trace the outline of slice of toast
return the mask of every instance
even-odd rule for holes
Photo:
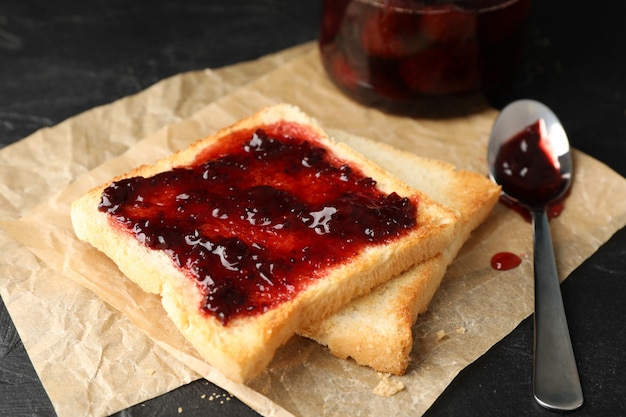
[[[276,349],[301,327],[306,327],[337,311],[351,299],[363,295],[417,263],[433,257],[445,249],[453,238],[456,225],[456,214],[388,173],[347,146],[330,139],[316,122],[291,105],[277,105],[269,107],[154,164],[142,166],[92,190],[72,204],[71,216],[76,235],[104,253],[115,262],[123,274],[147,292],[159,294],[167,314],[204,359],[235,382],[245,382],[261,372],[271,360]],[[323,151],[293,162],[301,171],[313,166],[313,175],[274,172],[270,164],[265,171],[253,170],[254,159],[242,164],[236,152],[251,153],[261,159],[275,137],[301,147],[299,140]],[[349,202],[359,200],[364,187],[375,196],[382,195],[382,209],[373,204],[350,203],[353,210],[367,209],[376,214],[373,226],[360,224],[360,215],[354,216],[333,200],[322,200],[343,186],[342,181],[355,185],[358,192],[347,194]],[[320,203],[338,206],[322,214],[309,206],[297,220],[289,216],[301,204]],[[269,208],[284,206],[290,211],[281,223],[260,215]],[[372,240],[341,255],[339,248],[364,237],[382,236],[382,240]],[[198,176],[218,182],[182,193],[177,187],[201,181]],[[344,229],[339,239],[328,231],[336,228],[340,218],[360,232]],[[238,209],[244,207],[247,215],[223,212],[225,201]],[[252,208],[240,202],[241,194],[257,196]],[[206,196],[202,193],[219,188],[226,193],[236,190],[234,195]],[[327,191],[322,186],[327,177],[336,181]],[[283,271],[299,270],[295,277],[284,278]],[[232,171],[212,171],[215,163]],[[264,201],[257,198],[268,190],[274,190]],[[297,246],[306,238],[313,242],[303,247]],[[321,161],[331,165],[326,168],[316,168]],[[386,232],[399,224],[397,231],[386,236]],[[287,194],[279,203],[271,199]],[[387,212],[404,213],[397,218]],[[336,238],[328,242],[326,235]]]
[[[458,212],[459,223],[453,241],[442,253],[413,267],[398,277],[382,285],[367,295],[354,300],[337,313],[323,320],[299,329],[298,333],[328,347],[335,356],[342,358],[352,357],[359,364],[371,367],[380,372],[401,375],[405,373],[410,361],[410,354],[413,344],[412,328],[420,314],[424,313],[441,282],[446,270],[470,235],[487,217],[498,200],[501,189],[479,173],[457,170],[451,164],[423,158],[368,140],[338,133],[335,137],[367,156],[409,184],[418,187],[438,202],[452,208]]]

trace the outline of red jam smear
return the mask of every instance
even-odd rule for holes
[[[520,59],[523,29],[531,0],[422,0],[324,0],[319,39],[319,45],[323,64],[332,81],[347,95],[364,104],[395,108],[397,104],[408,103],[421,98],[462,95],[479,91],[490,93],[504,89],[511,82]]]
[[[500,195],[499,201],[504,205],[510,209],[518,213],[526,222],[531,223],[532,221],[532,217],[529,209],[512,200],[505,195]],[[569,190],[565,195],[556,201],[548,205],[546,213],[549,220],[560,216],[563,211],[565,207],[565,200],[569,194]]]
[[[522,260],[520,256],[517,255],[510,252],[499,252],[492,256],[491,261],[491,265],[494,270],[504,271],[513,269],[520,265]]]
[[[515,135],[504,144],[496,157],[494,179],[502,186],[502,190],[507,194],[528,202],[531,207],[543,207],[548,201],[547,211],[550,219],[558,216],[564,208],[564,203],[567,193],[556,200],[551,201],[562,193],[567,185],[567,179],[562,176],[558,163],[552,155],[549,148],[550,144],[544,134],[543,121],[537,120]],[[515,210],[529,222],[531,218],[528,209],[503,195],[500,200],[507,206]]]
[[[340,160],[315,140],[315,134],[297,124],[278,123],[253,131],[236,131],[216,145],[205,150],[191,166],[179,167],[149,178],[135,177],[115,182],[104,190],[98,210],[108,213],[112,222],[131,233],[143,244],[152,249],[163,250],[186,275],[195,281],[204,294],[203,311],[216,317],[225,325],[234,318],[258,315],[287,301],[316,281],[328,268],[348,261],[368,246],[389,242],[408,232],[416,226],[417,200],[392,193],[386,194],[378,190],[374,180],[365,176],[361,171]]]

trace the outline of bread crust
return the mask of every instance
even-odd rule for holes
[[[153,164],[141,166],[91,190],[72,204],[71,216],[76,235],[104,253],[115,262],[123,274],[147,292],[159,294],[167,314],[205,360],[235,382],[244,382],[259,374],[270,362],[276,349],[293,335],[298,328],[306,327],[336,312],[351,299],[368,293],[374,288],[417,263],[432,257],[443,250],[453,238],[457,217],[454,212],[436,203],[425,194],[410,187],[347,146],[329,138],[317,123],[293,106],[281,104],[260,110],[253,115],[196,142],[185,149]],[[112,225],[108,215],[97,209],[103,190],[114,181],[137,176],[149,177],[176,167],[190,165],[200,153],[236,131],[271,124],[278,122],[296,122],[315,132],[321,142],[339,157],[359,167],[365,175],[376,179],[378,188],[387,193],[394,191],[403,196],[413,196],[419,201],[417,214],[418,226],[405,236],[387,244],[369,247],[350,261],[327,270],[323,277],[290,300],[260,315],[234,318],[225,326],[216,318],[201,311],[202,296],[197,285],[180,271],[164,252],[149,249],[137,241],[134,236]]]
[[[446,270],[470,235],[490,214],[500,195],[500,188],[484,176],[474,172],[458,170],[452,165],[441,161],[424,158],[378,143],[348,135],[343,135],[339,138],[380,164],[388,167],[392,173],[409,184],[420,188],[438,202],[455,210],[459,216],[454,238],[445,250],[436,256],[412,267],[408,270],[377,288],[367,295],[352,301],[335,314],[313,324],[299,329],[298,333],[328,347],[332,354],[341,358],[352,358],[358,363],[381,372],[403,375],[409,366],[413,340],[412,327],[416,322],[419,315],[425,313],[445,274]]]

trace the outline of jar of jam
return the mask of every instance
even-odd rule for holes
[[[323,0],[323,5],[319,44],[323,65],[331,80],[347,95],[363,104],[394,109],[411,103],[441,97],[456,97],[478,93],[488,94],[503,89],[510,82],[519,63],[522,33],[531,0]]]

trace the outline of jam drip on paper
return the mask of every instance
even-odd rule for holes
[[[499,252],[492,256],[490,261],[492,268],[496,270],[503,271],[514,269],[520,265],[522,261],[521,257],[517,255],[510,252]]]
[[[338,159],[316,142],[314,133],[294,124],[279,123],[253,131],[237,131],[207,149],[189,166],[175,168],[149,178],[135,177],[112,183],[103,193],[99,210],[108,213],[112,222],[131,233],[143,244],[152,249],[165,251],[177,266],[196,282],[204,293],[203,310],[219,319],[225,326],[232,318],[258,315],[290,299],[322,276],[329,267],[344,263],[368,246],[388,242],[416,227],[417,201],[393,193],[385,194],[377,189],[375,181]]]

